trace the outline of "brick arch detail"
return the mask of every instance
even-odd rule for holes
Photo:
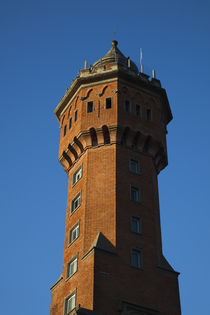
[[[109,126],[103,125],[102,127],[97,129],[93,128],[93,127],[86,131],[81,132],[76,138],[75,136],[72,143],[68,145],[66,149],[62,154],[59,160],[62,165],[67,173],[74,164],[75,164],[82,154],[84,154],[86,150],[93,147],[95,148],[106,145],[114,145],[112,144],[122,145],[128,148],[137,152],[145,154],[152,157],[157,173],[167,165],[167,155],[164,148],[163,144],[155,139],[150,135],[144,134],[138,130],[134,130],[127,126],[123,128],[115,126]]]
[[[93,90],[92,88],[88,90],[86,96],[82,97],[81,98],[82,101],[86,100],[89,96]]]
[[[100,98],[104,93],[105,91],[108,87],[108,85],[105,86],[105,88],[104,86],[101,92],[102,93],[99,93]]]
[[[91,138],[92,147],[94,147],[98,146],[98,139],[95,128],[91,128],[89,129]]]

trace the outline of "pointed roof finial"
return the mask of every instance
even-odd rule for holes
[[[119,43],[115,40],[113,40],[112,43],[112,47],[116,48],[118,44]]]

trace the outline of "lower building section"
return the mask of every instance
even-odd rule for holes
[[[150,264],[138,266],[134,266],[123,257],[119,253],[105,237],[102,233],[99,233],[88,252],[80,259],[78,266],[78,271],[69,280],[62,277],[51,287],[52,293],[51,308],[50,315],[72,315],[77,314],[86,315],[90,314],[97,315],[153,315],[157,314],[166,315],[181,315],[180,307],[178,283],[178,273],[174,271],[164,257],[161,255],[158,266],[152,260]]]

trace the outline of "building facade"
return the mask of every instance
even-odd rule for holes
[[[113,41],[111,48],[105,56],[94,63],[91,67],[81,70],[55,110],[55,114],[60,124],[60,137],[59,160],[68,176],[68,188],[63,266],[62,275],[51,288],[52,294],[50,315],[82,314],[108,315],[123,314],[153,314],[176,315],[181,314],[180,307],[178,281],[178,273],[169,265],[162,252],[157,176],[161,170],[167,166],[166,127],[172,118],[171,112],[166,93],[158,79],[154,78],[150,79],[145,73],[140,73],[134,63],[123,55],[117,46],[117,41]]]

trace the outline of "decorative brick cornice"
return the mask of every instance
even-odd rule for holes
[[[97,149],[99,147],[106,145],[111,145],[115,144],[124,146],[136,152],[151,156],[153,159],[155,167],[158,173],[167,166],[167,154],[161,142],[155,139],[151,135],[147,135],[138,130],[134,130],[128,127],[112,126],[106,126],[107,130],[109,134],[109,143],[105,139],[104,128],[103,127],[95,129],[91,128],[88,130],[80,132],[77,137],[74,137],[74,141],[70,144],[67,147],[59,158],[60,162],[64,168],[65,172],[68,173],[71,168],[84,153],[87,150],[91,148]],[[91,132],[93,129],[96,135],[96,139],[97,143],[93,143],[93,136]]]

